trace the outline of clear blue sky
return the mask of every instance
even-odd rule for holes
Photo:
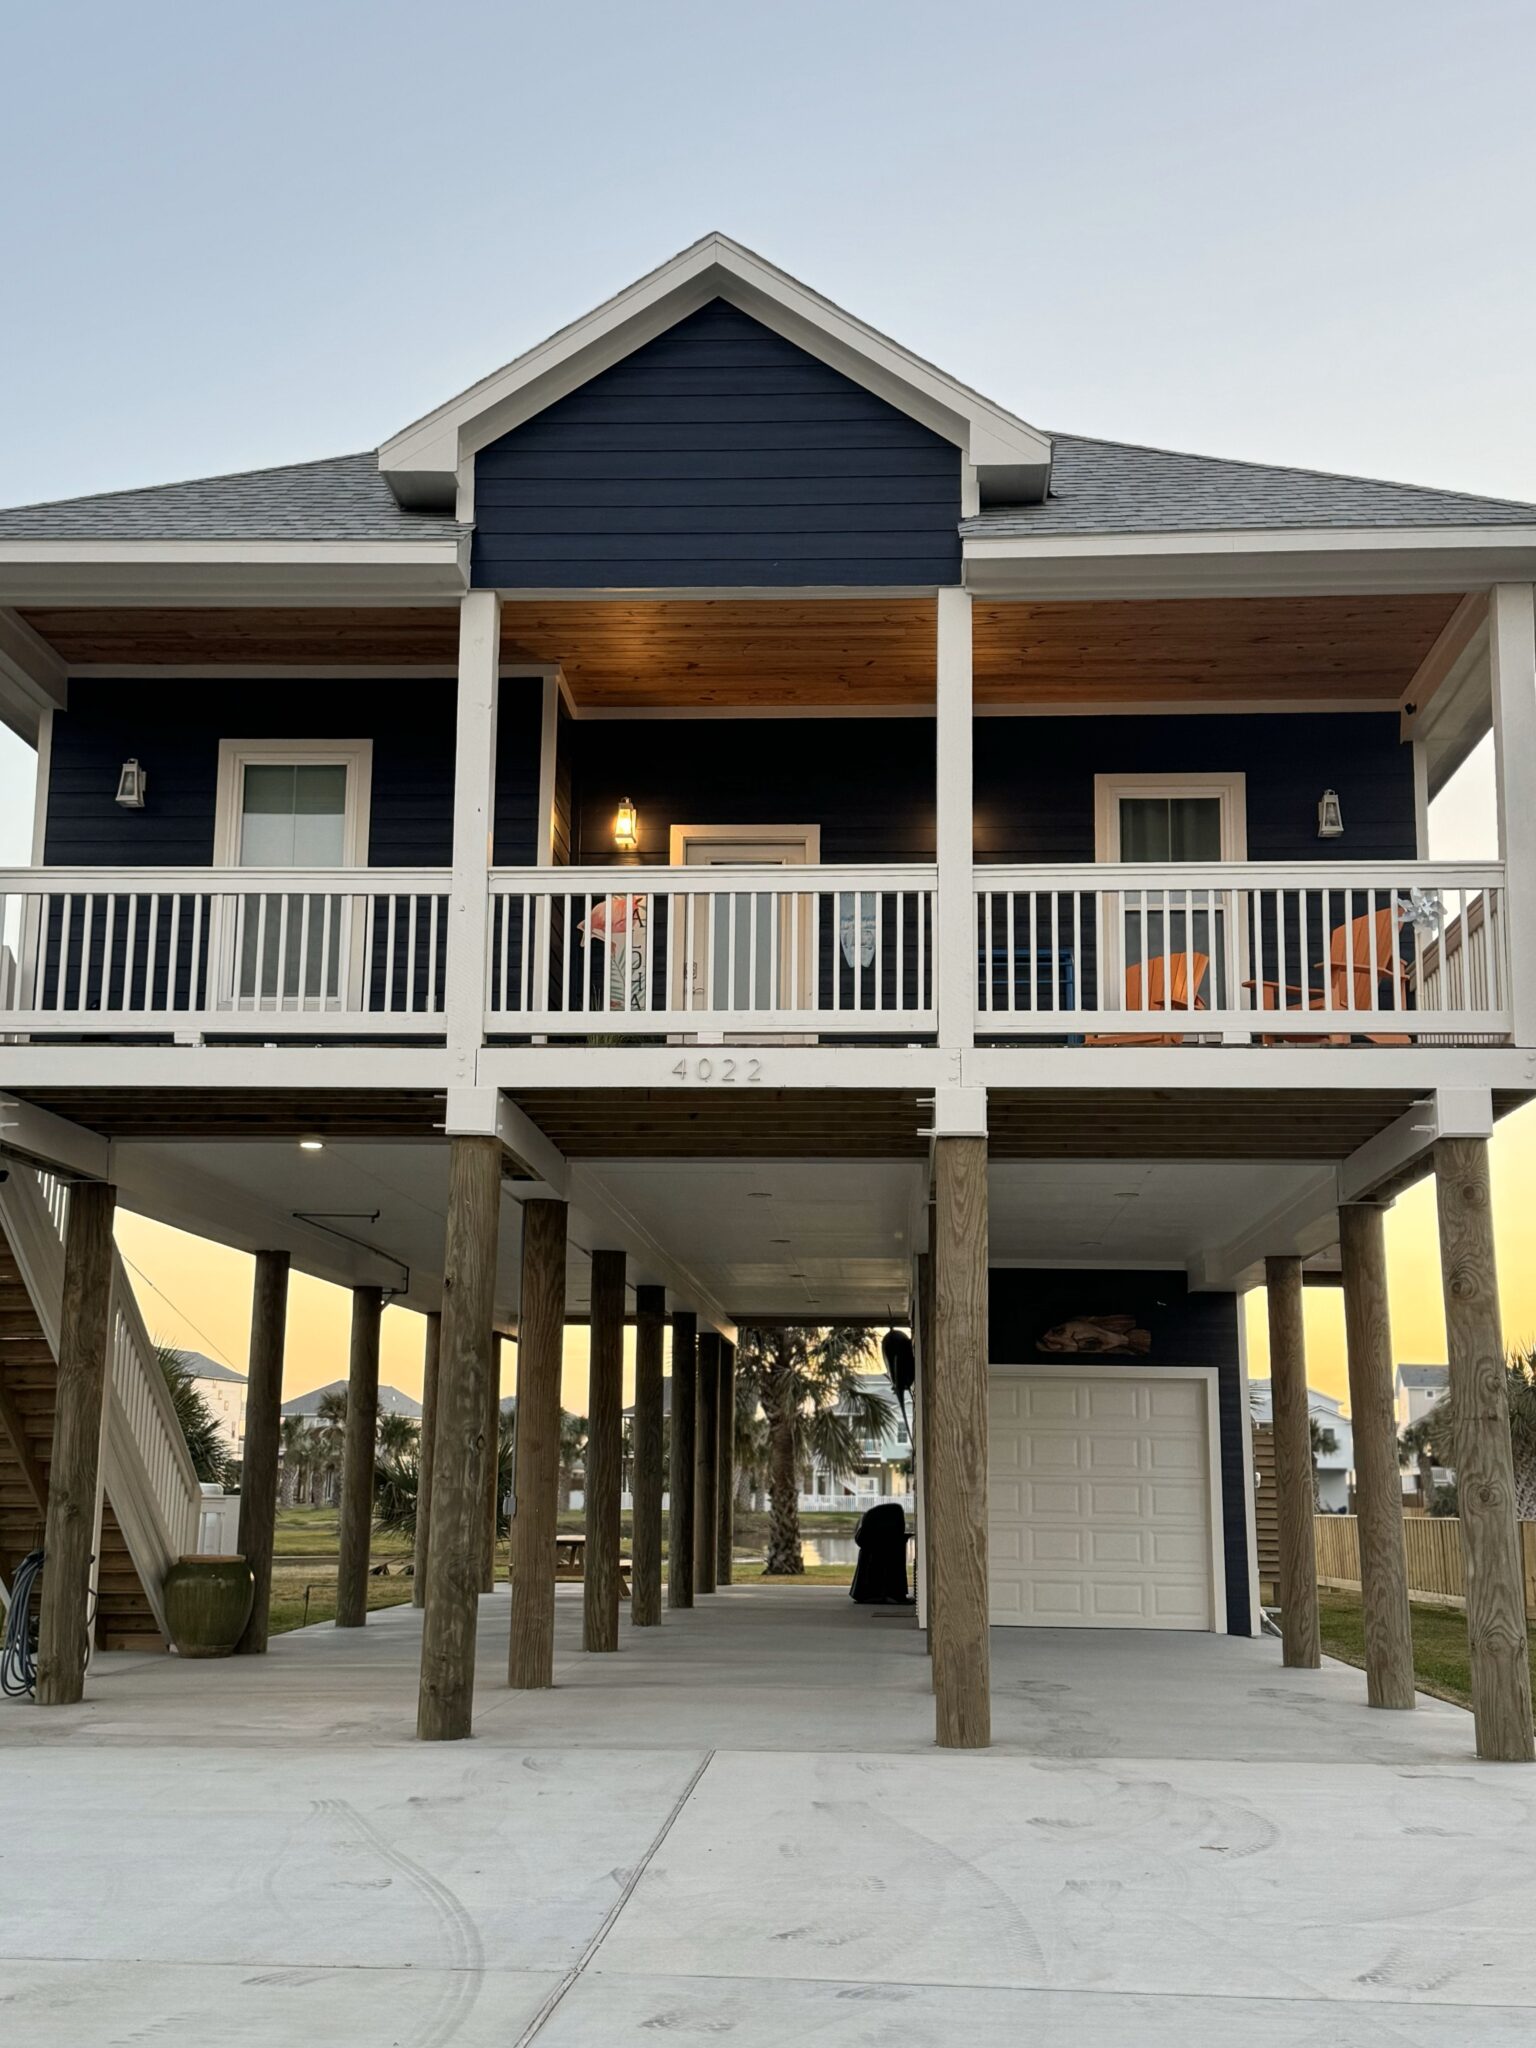
[[[0,327],[0,504],[141,484],[365,448],[713,226],[721,227],[1040,425],[1536,498],[1532,193],[1536,191],[1536,7],[1523,0],[1237,5],[1079,0],[970,5],[887,0],[525,5],[465,0],[262,0],[261,6],[61,3],[0,14],[0,241],[7,285]],[[29,759],[0,737],[0,859],[21,857]]]

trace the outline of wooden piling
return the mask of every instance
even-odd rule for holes
[[[35,1698],[40,1706],[70,1705],[81,1701],[89,1646],[89,1600],[109,1334],[115,1188],[104,1183],[76,1183],[69,1192],[52,1449],[49,1464]]]
[[[623,1346],[626,1306],[625,1255],[622,1250],[594,1250],[591,1260],[588,1431],[584,1486],[586,1537],[584,1556],[583,1645],[588,1652],[612,1652],[618,1649],[620,1594],[620,1508],[622,1488],[622,1396]]]
[[[1294,1255],[1266,1259],[1266,1284],[1270,1340],[1271,1383],[1279,1544],[1279,1586],[1282,1626],[1282,1664],[1291,1668],[1320,1668],[1321,1656],[1315,1549],[1316,1500],[1311,1451],[1311,1423],[1306,1372],[1302,1261]]]
[[[423,1373],[423,1411],[418,1443],[417,1503],[413,1558],[412,1605],[420,1609],[425,1604],[430,1538],[441,1336],[441,1314],[433,1312],[426,1315]]]
[[[383,1290],[371,1285],[352,1289],[352,1319],[339,1526],[336,1628],[362,1627],[365,1623],[374,1503],[374,1470],[377,1433],[380,1325]]]
[[[1360,1204],[1340,1208],[1339,1222],[1362,1583],[1362,1614],[1368,1702],[1375,1708],[1407,1710],[1416,1704],[1394,1395],[1394,1361],[1391,1336],[1383,1214],[1379,1206]]]
[[[716,1565],[718,1541],[718,1442],[720,1337],[713,1331],[700,1334],[697,1346],[695,1436],[694,1533],[694,1594],[713,1595],[716,1590]]]
[[[632,1444],[632,1506],[631,1621],[633,1627],[654,1627],[661,1623],[663,1494],[665,1490],[663,1388],[665,1288],[649,1285],[636,1288],[636,1374]]]
[[[254,1588],[251,1614],[236,1647],[236,1655],[259,1655],[268,1648],[272,1571],[279,1476],[282,1391],[290,1255],[285,1250],[262,1250],[255,1253],[246,1406],[241,1470],[238,1546],[252,1573]]]
[[[696,1414],[697,1324],[694,1312],[674,1312],[672,1342],[669,1501],[667,1550],[668,1606],[676,1610],[693,1607],[695,1418]]]
[[[565,1292],[567,1206],[562,1200],[538,1199],[524,1203],[522,1283],[518,1352],[515,1511],[511,1526],[512,1615],[508,1666],[509,1684],[515,1689],[546,1689],[553,1685],[554,1607]]]
[[[1521,1532],[1516,1515],[1507,1383],[1498,1294],[1487,1141],[1479,1137],[1441,1138],[1435,1145],[1435,1168],[1461,1538],[1464,1556],[1467,1618],[1477,1755],[1485,1760],[1530,1762],[1534,1754]]]
[[[935,1504],[934,1578],[937,1595],[933,1645],[937,1743],[943,1747],[982,1748],[991,1742],[988,1582],[987,1397],[987,1141],[979,1136],[944,1136],[934,1140],[934,1352],[932,1496]]]
[[[502,1179],[502,1148],[495,1137],[467,1136],[451,1140],[430,1517],[417,1731],[423,1740],[459,1740],[470,1734],[483,1522],[485,1433]]]
[[[733,1578],[733,1552],[735,1469],[735,1345],[722,1339],[720,1349],[716,1476],[717,1513],[716,1580],[718,1586],[730,1586]]]

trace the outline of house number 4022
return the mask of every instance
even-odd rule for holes
[[[755,1056],[742,1059],[726,1056],[714,1057],[705,1055],[691,1060],[680,1058],[671,1071],[675,1077],[683,1081],[720,1085],[757,1084],[761,1079],[761,1060]]]

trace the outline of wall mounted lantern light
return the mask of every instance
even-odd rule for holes
[[[634,805],[627,797],[619,803],[614,824],[614,842],[616,847],[622,850],[634,850],[638,847],[639,837],[638,815]]]
[[[1321,840],[1343,836],[1344,830],[1339,796],[1334,789],[1328,788],[1323,792],[1317,807],[1318,826],[1317,835]]]
[[[137,758],[130,758],[121,766],[115,801],[118,805],[129,808],[144,808],[147,775]]]

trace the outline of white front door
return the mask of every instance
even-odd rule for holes
[[[1213,1510],[1211,1376],[1101,1367],[994,1370],[989,1377],[989,1604],[991,1625],[1209,1630],[1218,1626],[1216,1542],[1220,1518]]]
[[[692,1010],[763,1012],[804,1007],[809,997],[811,920],[804,900],[777,892],[735,891],[689,898],[678,965],[686,978],[674,995],[675,1006]],[[691,867],[800,866],[815,863],[819,856],[819,827],[679,827],[671,828],[672,864]],[[792,918],[786,907],[799,901],[801,916]],[[798,946],[790,927],[799,923]]]

